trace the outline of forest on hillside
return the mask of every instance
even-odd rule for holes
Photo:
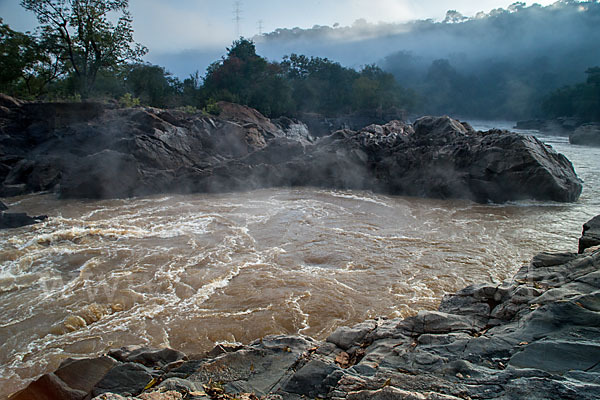
[[[316,27],[310,30],[279,30],[254,40],[241,38],[226,49],[226,54],[211,64],[205,72],[197,71],[183,79],[174,76],[164,67],[143,62],[147,47],[135,42],[127,0],[79,2],[23,0],[21,5],[38,16],[39,26],[34,33],[14,31],[0,19],[0,91],[23,99],[117,101],[124,106],[146,105],[155,107],[213,111],[217,102],[224,100],[254,107],[269,117],[295,116],[308,111],[333,116],[364,110],[403,110],[413,114],[446,114],[463,117],[520,119],[518,118],[572,116],[587,120],[600,120],[600,37],[600,3],[564,0],[547,7],[515,3],[507,9],[467,18],[452,9],[443,22],[417,21],[410,23],[410,29],[398,29],[399,25],[370,25],[363,22],[344,28]],[[306,48],[306,54],[334,45],[350,50],[345,39],[363,36],[352,45],[386,47],[388,55],[373,63],[354,68],[331,58],[316,55],[286,54],[276,62],[258,53],[262,49],[268,54],[280,42],[295,43],[300,50],[305,41],[317,43],[315,49]],[[542,38],[536,29],[548,22],[561,25],[564,32]],[[120,15],[116,22],[107,17],[109,13]],[[399,41],[404,48],[393,52]]]

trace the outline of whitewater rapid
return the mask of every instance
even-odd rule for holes
[[[243,193],[182,195],[168,195],[122,200],[60,200],[50,193],[2,199],[13,210],[50,216],[45,223],[13,230],[0,231],[0,397],[16,391],[38,375],[53,370],[64,358],[96,355],[118,346],[137,344],[174,347],[189,354],[207,351],[217,342],[247,342],[272,333],[299,333],[323,339],[337,327],[376,317],[405,317],[423,309],[435,309],[442,296],[472,283],[505,281],[540,251],[575,251],[581,224],[600,212],[600,149],[570,146],[566,138],[544,137],[544,141],[572,160],[585,185],[580,201],[570,204],[531,202],[483,205],[461,200],[437,200],[388,196],[366,192],[306,188],[261,190]]]

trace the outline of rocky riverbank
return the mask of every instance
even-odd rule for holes
[[[569,136],[569,142],[572,144],[589,146],[600,147],[600,123],[589,123],[591,124],[586,124],[579,127],[571,134]]]
[[[301,336],[268,336],[247,345],[218,345],[206,355],[187,355],[172,349],[122,348],[92,359],[65,360],[56,372],[43,376],[11,398],[15,400],[36,399],[120,399],[134,396],[139,399],[290,399],[313,398],[349,399],[596,399],[600,389],[600,247],[587,248],[583,253],[539,254],[511,280],[498,285],[486,284],[475,285],[443,298],[437,311],[424,311],[405,319],[377,319],[338,329],[324,342]],[[584,235],[595,225],[592,221],[586,224]]]
[[[596,122],[586,122],[577,118],[564,117],[548,120],[543,120],[539,119],[522,121],[517,122],[515,128],[522,130],[536,130],[545,135],[558,136],[568,136],[571,144],[587,146],[600,147],[600,124]]]
[[[537,119],[521,121],[518,121],[515,126],[516,129],[527,130],[537,130],[546,135],[561,136],[568,136],[574,132],[578,128],[584,124],[584,121],[580,119],[572,117],[561,117],[563,118],[547,119]]]
[[[189,114],[181,111],[146,108],[118,109],[95,103],[26,103],[0,95],[0,196],[11,196],[42,191],[53,191],[63,197],[94,198],[128,197],[170,192],[216,192],[280,186],[311,186],[348,189],[362,189],[394,194],[442,198],[466,198],[481,202],[501,202],[524,199],[575,201],[580,195],[582,186],[569,160],[534,138],[503,131],[476,132],[469,125],[447,117],[424,117],[411,124],[395,121],[382,125],[371,125],[357,131],[339,130],[316,140],[304,123],[286,118],[271,121],[252,108],[220,102],[221,115]]]

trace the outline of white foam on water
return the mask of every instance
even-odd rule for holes
[[[333,197],[359,201],[360,202],[367,202],[390,208],[395,208],[389,204],[381,197],[371,193],[367,193],[370,195],[366,196],[367,192],[362,192],[360,194],[353,192],[331,191],[320,191]]]
[[[309,314],[303,311],[300,304],[300,300],[311,297],[311,291],[305,291],[304,293],[297,295],[291,294],[285,302],[297,313],[298,317],[294,316],[294,319],[297,325],[299,326],[298,333],[302,333],[310,329],[309,320]]]

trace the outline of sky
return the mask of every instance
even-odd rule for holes
[[[417,19],[427,19],[442,20],[447,10],[454,9],[466,16],[472,16],[481,11],[487,12],[496,8],[505,8],[514,1],[508,0],[305,0],[240,0],[240,20],[239,35],[247,37],[251,37],[259,33],[259,21],[262,21],[262,32],[269,32],[279,28],[309,28],[315,25],[325,25],[332,26],[336,23],[346,27],[360,18],[372,23],[383,22],[404,22]],[[183,52],[187,50],[199,50],[214,51],[230,44],[237,36],[234,0],[129,0],[130,8],[134,21],[135,39],[149,48],[151,55]],[[0,17],[14,29],[20,31],[33,30],[37,24],[34,16],[20,7],[20,0],[0,0]],[[547,5],[552,3],[556,0],[538,0],[539,5]]]

